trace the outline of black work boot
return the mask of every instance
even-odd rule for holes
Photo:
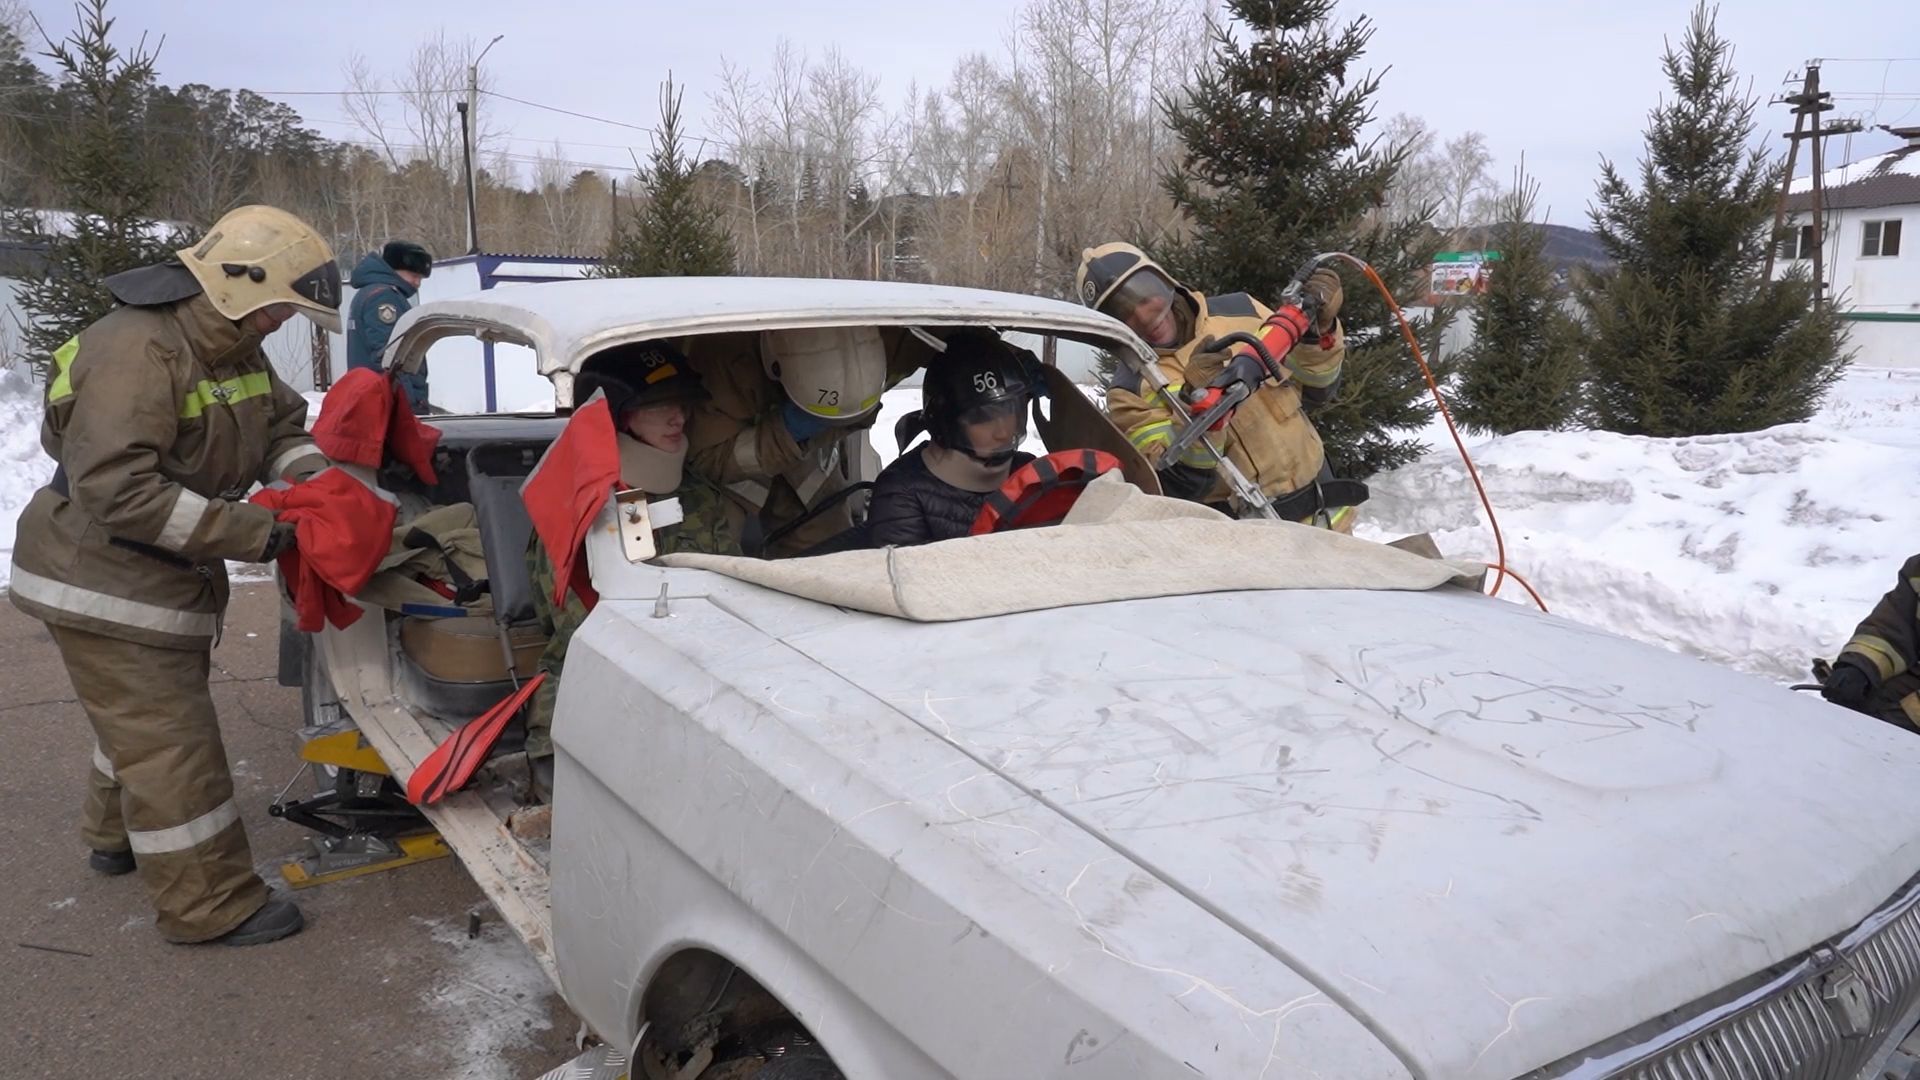
[[[120,876],[132,872],[137,868],[135,858],[131,851],[110,851],[94,850],[89,854],[88,865],[92,870],[106,876]]]
[[[304,927],[304,919],[298,907],[291,901],[271,897],[265,905],[229,932],[213,940],[228,946],[247,946],[267,943],[293,935]]]

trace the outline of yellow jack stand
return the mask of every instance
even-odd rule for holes
[[[355,729],[312,738],[302,748],[300,756],[305,763],[321,766],[332,775],[333,789],[296,802],[285,801],[286,790],[268,809],[269,814],[303,826],[318,834],[309,839],[312,854],[282,866],[282,876],[290,887],[299,889],[446,857],[451,849],[409,802],[385,765]]]

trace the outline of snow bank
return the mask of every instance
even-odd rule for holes
[[[1920,450],[1920,369],[1869,369],[1856,366],[1850,370],[1812,422],[1822,430],[1843,433],[1852,437],[1907,450]]]
[[[45,484],[52,475],[54,464],[42,451],[39,441],[42,401],[40,389],[22,370],[0,371],[0,588],[4,588],[10,579],[17,518],[36,490]]]
[[[476,938],[446,919],[427,919],[415,916],[412,921],[425,927],[440,952],[434,985],[423,997],[424,1006],[448,1037],[441,1045],[421,1046],[417,1055],[439,1075],[456,1076],[471,1080],[517,1080],[520,1076],[503,1057],[507,1051],[534,1046],[540,1033],[551,1029],[553,987],[522,944],[499,921],[489,921]]]
[[[1744,434],[1661,440],[1593,432],[1523,433],[1469,445],[1506,536],[1509,563],[1532,582],[1556,614],[1768,677],[1800,678],[1811,656],[1832,654],[1886,589],[1902,561],[1920,547],[1920,503],[1899,476],[1902,452],[1920,445],[1920,371],[1851,374],[1815,422]],[[1463,467],[1450,443],[1416,463],[1376,477],[1358,532],[1376,540],[1427,531],[1451,557],[1492,559],[1494,543]],[[1526,603],[1524,591],[1510,584],[1501,597]]]

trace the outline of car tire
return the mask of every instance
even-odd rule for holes
[[[756,1053],[748,1053],[711,1064],[699,1074],[698,1080],[845,1080],[844,1074],[834,1064],[825,1051],[815,1046],[796,1047],[778,1057],[763,1057]]]
[[[767,1060],[754,1076],[754,1080],[845,1080],[844,1075],[823,1051],[815,1048],[809,1051],[793,1053],[787,1056]]]
[[[824,1049],[803,1032],[767,1032],[747,1045],[735,1042],[732,1049],[722,1049],[722,1057],[701,1071],[698,1080],[848,1080]]]

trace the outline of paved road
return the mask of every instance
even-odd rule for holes
[[[577,1023],[452,859],[329,885],[299,894],[309,926],[293,939],[257,948],[170,945],[156,936],[138,877],[104,879],[87,870],[76,824],[91,747],[89,728],[53,646],[41,625],[0,604],[0,813],[0,1001],[0,1078],[296,1079],[385,1076],[524,1080],[565,1059]],[[277,611],[269,585],[236,588],[225,641],[215,652],[214,694],[246,824],[262,875],[276,883],[278,866],[302,847],[303,830],[265,817],[265,807],[296,769],[298,693],[275,683]],[[467,913],[479,905],[488,915],[479,939],[467,938]]]

